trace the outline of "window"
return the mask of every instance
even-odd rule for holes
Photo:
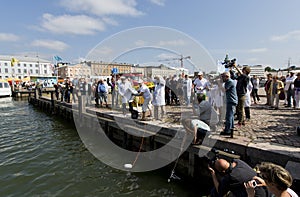
[[[34,73],[38,74],[39,72],[39,70],[35,70],[37,71]]]
[[[18,69],[18,73],[21,74],[21,69]]]
[[[32,67],[32,64],[28,65],[31,67]]]
[[[44,74],[47,74],[47,70],[44,70]]]
[[[44,68],[47,68],[47,65],[44,65]]]
[[[18,67],[22,66],[20,65],[22,64],[18,63]]]
[[[27,68],[26,70],[25,68],[23,73],[26,74],[27,72]]]
[[[0,88],[3,88],[3,83],[0,83]]]
[[[24,62],[23,66],[26,67],[27,66]]]
[[[8,83],[4,83],[4,87],[7,88],[9,88],[9,84]]]
[[[8,73],[8,68],[5,68],[5,73]]]
[[[40,66],[37,64],[34,66],[37,68]]]
[[[33,74],[33,70],[31,68],[30,70],[30,74]]]
[[[7,66],[8,65],[6,61],[4,64],[4,66]]]

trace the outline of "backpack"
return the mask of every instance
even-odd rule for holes
[[[105,93],[106,92],[106,88],[104,84],[99,84],[99,89],[100,91],[98,92]]]

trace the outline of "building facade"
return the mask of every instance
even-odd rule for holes
[[[32,57],[12,56],[0,56],[0,79],[15,78],[21,79],[32,76],[37,76],[35,77],[44,76],[52,76],[53,70],[53,66],[50,61],[36,57]]]
[[[115,69],[119,72],[117,73],[130,73],[132,70],[132,64],[120,63],[113,63],[97,62],[87,63],[91,65],[91,72],[93,76],[109,76],[112,74],[112,70]]]
[[[80,63],[82,64],[70,65],[63,65],[58,67],[57,69],[58,71],[57,76],[60,78],[64,79],[68,78],[72,79],[77,78],[90,78],[91,74],[92,75],[91,71],[91,67],[88,64],[84,63]]]

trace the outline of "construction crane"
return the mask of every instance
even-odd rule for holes
[[[191,59],[191,56],[185,56],[185,57],[182,55],[181,54],[179,58],[172,58],[161,60],[158,61],[166,61],[179,60],[181,64],[181,68],[183,68],[183,60],[186,59]]]

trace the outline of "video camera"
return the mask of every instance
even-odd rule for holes
[[[222,62],[222,65],[226,66],[224,67],[227,68],[233,67],[236,61],[236,59],[235,58],[231,60],[229,58],[227,53],[226,56],[224,60],[224,62]]]

